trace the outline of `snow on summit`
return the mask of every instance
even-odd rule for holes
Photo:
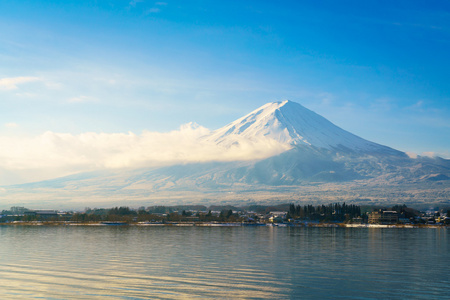
[[[283,144],[288,144],[292,146],[311,146],[316,148],[349,150],[357,152],[379,153],[385,153],[387,152],[399,154],[397,150],[368,141],[357,136],[340,128],[321,116],[297,103],[286,100],[285,101],[269,103],[264,105],[243,117],[213,132],[209,138],[219,144],[226,146],[230,146],[234,144],[239,143],[239,139],[245,138],[249,140],[255,141],[262,138],[267,139],[271,139]]]

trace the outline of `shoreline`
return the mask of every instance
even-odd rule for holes
[[[332,223],[322,223],[308,222],[295,224],[289,223],[260,223],[220,222],[168,222],[164,223],[152,222],[134,222],[130,223],[122,222],[87,222],[83,223],[79,222],[61,221],[34,221],[30,222],[14,221],[15,222],[4,223],[0,223],[0,226],[98,226],[102,227],[121,226],[155,227],[282,227],[311,228],[450,228],[450,225],[422,224],[354,224]]]

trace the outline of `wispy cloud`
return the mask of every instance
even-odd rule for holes
[[[147,14],[152,14],[161,12],[161,8],[159,7],[167,6],[167,3],[165,2],[156,2],[155,5],[157,7],[153,7],[147,10],[146,13]]]
[[[380,98],[378,99],[377,99],[370,104],[370,109],[377,111],[390,111],[393,109],[394,105],[394,103],[392,99],[386,98]]]
[[[18,124],[13,122],[9,122],[11,123],[6,123],[4,126],[7,128],[14,128],[18,127]]]
[[[158,8],[152,8],[148,10],[147,11],[148,14],[155,13],[159,13],[161,10]]]
[[[41,79],[37,77],[13,77],[11,78],[4,78],[0,79],[0,90],[13,90],[18,89],[19,85],[31,82],[39,81]]]
[[[129,5],[133,7],[134,7],[138,4],[136,3],[141,3],[145,1],[143,0],[133,0],[129,2]]]
[[[424,101],[422,100],[417,101],[414,105],[411,106],[412,109],[422,109],[424,105]]]
[[[93,102],[97,102],[98,100],[97,98],[88,96],[80,95],[82,96],[71,97],[73,98],[68,99],[68,102],[71,103],[78,103]]]

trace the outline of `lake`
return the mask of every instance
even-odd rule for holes
[[[93,226],[0,226],[0,299],[178,299],[182,298],[265,299],[446,299],[450,293],[450,230],[442,228],[347,228],[207,227],[185,227]]]

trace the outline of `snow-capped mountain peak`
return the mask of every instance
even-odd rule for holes
[[[215,131],[210,135],[209,139],[225,146],[229,146],[238,143],[239,139],[244,138],[253,141],[263,138],[269,138],[283,144],[288,144],[292,146],[311,146],[316,148],[349,150],[357,152],[364,152],[373,153],[380,152],[384,153],[389,152],[400,154],[400,152],[385,146],[380,145],[361,138],[340,128],[321,116],[297,103],[286,100],[285,101],[268,103],[239,119]]]

